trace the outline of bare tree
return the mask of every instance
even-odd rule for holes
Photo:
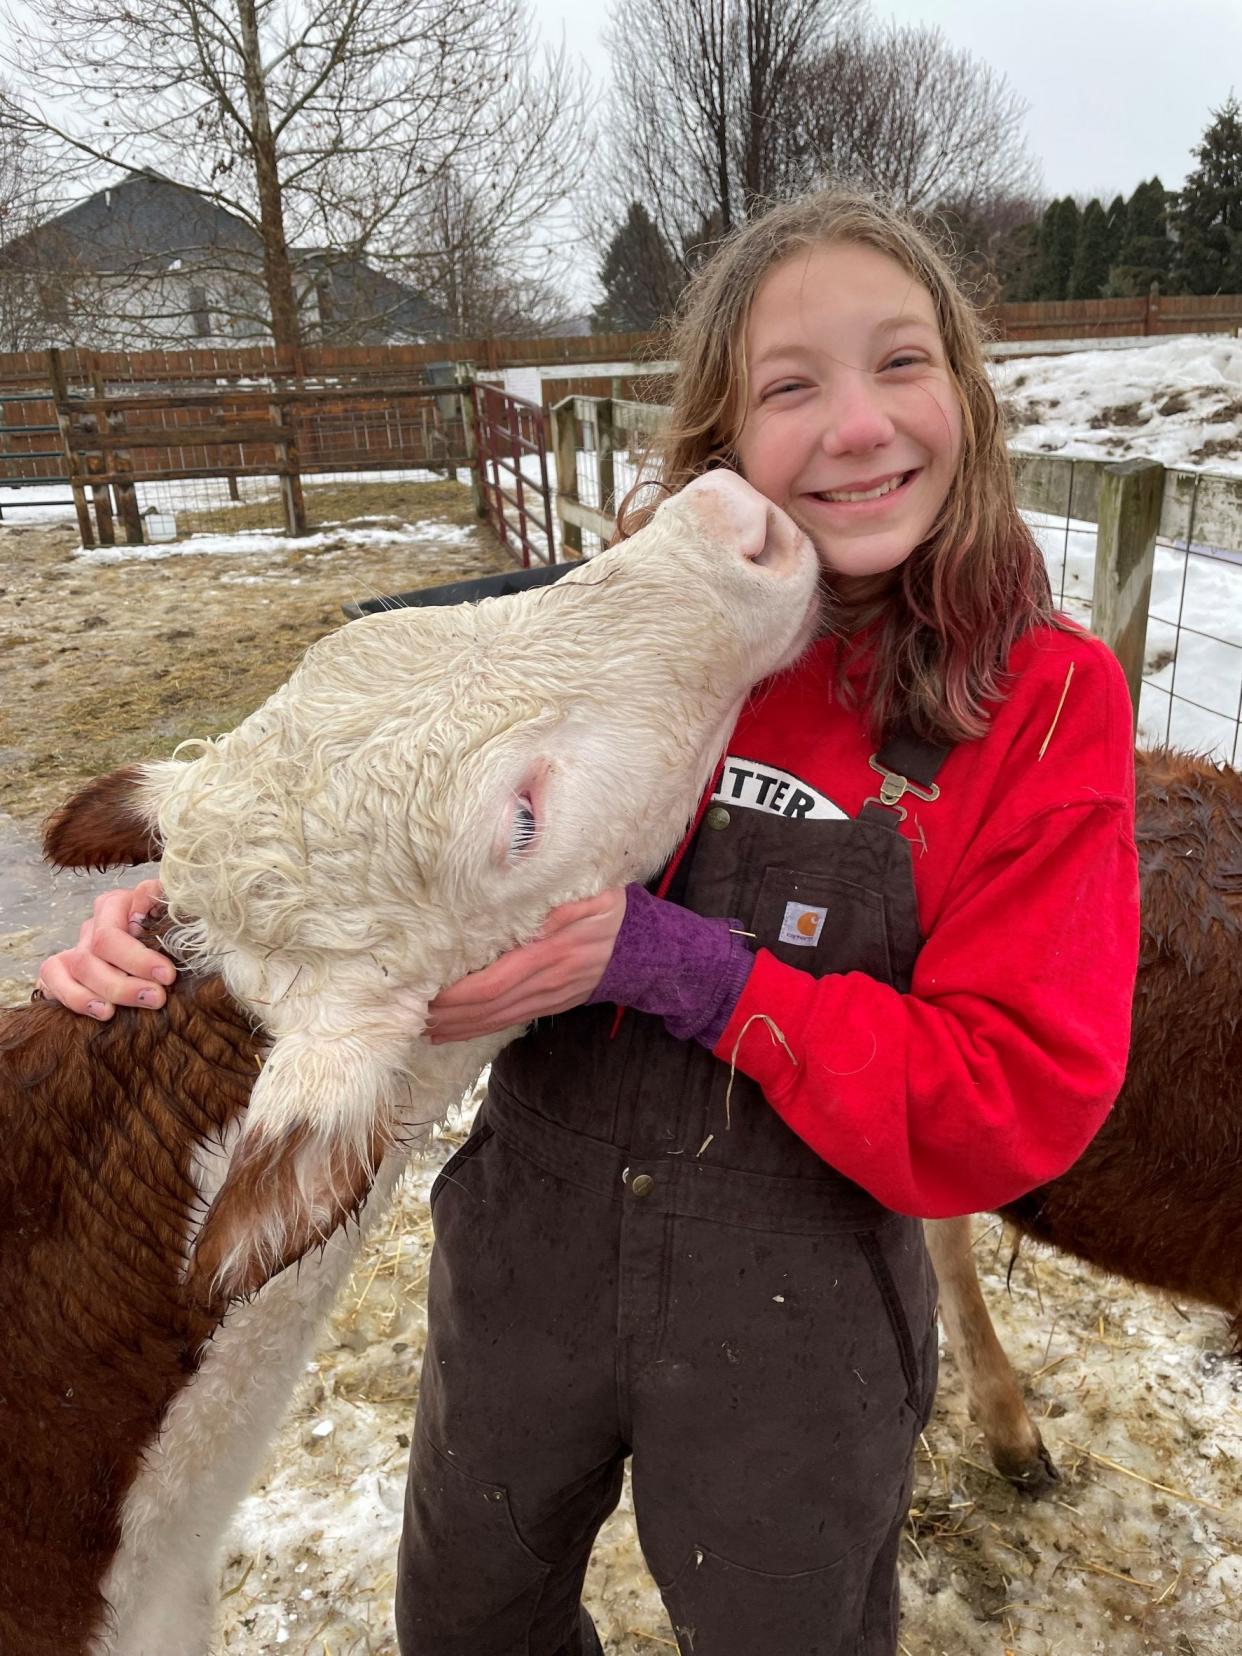
[[[1046,203],[1036,195],[1002,192],[965,201],[950,197],[937,205],[933,227],[954,261],[959,276],[973,300],[982,306],[1030,298],[1038,251],[1039,225]]]
[[[529,235],[573,187],[586,153],[579,136],[584,90],[560,58],[537,62],[522,0],[252,0],[29,0],[22,16],[9,15],[4,57],[24,91],[0,95],[0,125],[16,135],[38,135],[58,146],[61,181],[98,178],[100,164],[166,174],[241,218],[258,236],[270,332],[279,344],[299,342],[296,247],[314,251],[321,267],[330,253],[409,269],[415,252],[427,252],[421,220],[439,182],[449,173],[486,194],[486,181],[499,171],[511,187],[488,197],[487,224],[495,241]],[[525,163],[519,179],[510,161],[518,155]]]
[[[743,221],[755,200],[781,193],[791,185],[784,131],[791,93],[807,66],[827,53],[835,34],[857,12],[856,0],[615,0],[607,36],[614,72],[609,127],[615,136],[607,172],[614,190],[599,249],[601,253],[634,201],[641,202],[670,250],[688,271],[695,261],[697,248]]]
[[[906,210],[927,214],[952,201],[957,209],[975,211],[1001,198],[1022,198],[1038,194],[1040,174],[1026,151],[1022,128],[1026,106],[1003,77],[965,50],[952,47],[936,27],[891,25],[877,30],[869,25],[840,35],[821,59],[804,65],[792,102],[788,146],[808,181],[830,176],[862,184]]]
[[[930,28],[876,27],[853,0],[615,0],[608,38],[614,69],[608,173],[615,191],[601,218],[598,199],[592,202],[597,251],[604,256],[634,202],[641,204],[686,276],[703,246],[748,216],[755,204],[831,180],[862,185],[913,212],[929,217],[951,202],[957,220],[985,213],[1002,197],[1020,199],[1037,193],[1039,178],[1022,145],[1023,105],[1001,76]]]
[[[6,244],[17,243],[46,216],[53,198],[53,174],[46,156],[27,135],[0,128],[0,350],[13,351],[39,347],[55,331],[63,335],[68,325],[69,286],[23,257],[4,256]]]

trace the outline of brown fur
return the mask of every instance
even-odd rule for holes
[[[56,867],[106,869],[158,860],[161,848],[157,831],[142,821],[136,806],[137,789],[143,773],[140,766],[131,766],[95,779],[48,819],[44,826],[43,848],[46,859]]]
[[[288,1224],[276,1240],[273,1253],[266,1257],[249,1250],[232,1269],[224,1265],[241,1238],[253,1237],[255,1211],[278,1215],[304,1213],[304,1205],[298,1201],[300,1153],[314,1137],[309,1127],[301,1125],[286,1132],[278,1141],[239,1149],[231,1164],[228,1182],[211,1208],[196,1243],[185,1290],[208,1315],[221,1317],[231,1301],[255,1294],[271,1278],[326,1241],[339,1226],[356,1217],[370,1190],[375,1172],[390,1141],[381,1130],[372,1135],[370,1156],[365,1163],[346,1147],[333,1147],[324,1162],[315,1157],[315,1165],[325,1168],[323,1188],[314,1192],[313,1208],[324,1216],[319,1229],[310,1221]]]
[[[1242,1317],[1242,774],[1197,758],[1158,750],[1138,755],[1137,837],[1142,874],[1142,942],[1129,1069],[1121,1095],[1100,1133],[1071,1171],[1004,1210],[1022,1230],[1121,1277],[1224,1308],[1235,1319]]]
[[[181,1284],[187,1226],[198,1199],[188,1170],[195,1145],[216,1139],[247,1104],[260,1042],[219,981],[183,975],[159,1013],[122,1010],[102,1026],[49,1003],[0,1014],[0,1532],[0,1650],[7,1656],[77,1656],[105,1613],[98,1586],[118,1545],[121,1500],[170,1401],[193,1374],[218,1317],[194,1307]]]

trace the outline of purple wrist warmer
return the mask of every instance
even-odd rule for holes
[[[730,929],[740,922],[721,918],[704,918],[681,906],[652,896],[641,884],[626,887],[626,910],[609,965],[586,1004],[610,1002],[661,1017],[670,1034],[679,1039],[695,1039],[710,1050],[718,1043],[752,969],[754,958],[743,938]]]

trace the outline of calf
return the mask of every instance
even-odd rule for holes
[[[1142,937],[1129,1065],[1121,1095],[1099,1134],[1070,1172],[1001,1210],[1018,1230],[1121,1277],[1224,1309],[1242,1342],[1242,774],[1202,759],[1161,750],[1137,754],[1137,835],[1142,879]],[[1023,1488],[1039,1489],[1057,1475],[989,1319],[973,1266],[969,1218],[928,1224],[928,1241],[940,1282],[946,1330],[966,1383],[968,1401],[999,1471]]]
[[[720,475],[691,485],[627,543],[553,586],[471,608],[397,611],[356,622],[314,645],[289,683],[230,735],[93,784],[49,826],[48,853],[58,863],[92,867],[160,855],[171,920],[162,942],[186,969],[161,1014],[122,1012],[102,1027],[44,1004],[0,1020],[0,1393],[7,1411],[0,1439],[0,1648],[6,1656],[202,1656],[211,1637],[217,1545],[297,1378],[316,1328],[353,1258],[359,1234],[381,1211],[408,1151],[460,1097],[508,1036],[433,1047],[420,1038],[436,990],[535,934],[550,907],[654,872],[677,845],[750,685],[798,656],[814,626],[818,567],[806,538],[739,479]]]

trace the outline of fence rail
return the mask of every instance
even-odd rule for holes
[[[1116,651],[1128,675],[1140,738],[1208,751],[1233,764],[1242,763],[1242,479],[1165,467],[1154,461],[1106,462],[1013,452],[1018,501],[1044,551],[1059,606],[1083,621]],[[553,409],[553,438],[557,461],[557,513],[565,548],[588,555],[613,537],[617,504],[640,479],[641,458],[668,412],[661,406],[627,399],[566,397]]]
[[[474,338],[406,345],[283,347],[271,345],[230,348],[105,352],[66,347],[62,355],[69,387],[90,385],[98,375],[111,384],[149,383],[164,386],[202,381],[216,385],[258,380],[269,382],[415,377],[436,366],[467,361],[490,373],[507,367],[598,366],[598,377],[607,377],[610,364],[648,362],[658,371],[668,336],[657,330],[506,339]],[[993,305],[984,313],[997,340],[1095,339],[1207,332],[1237,334],[1242,330],[1242,295],[1175,296],[1156,293],[1132,298],[1027,302]],[[47,387],[45,350],[0,354],[0,392]]]

